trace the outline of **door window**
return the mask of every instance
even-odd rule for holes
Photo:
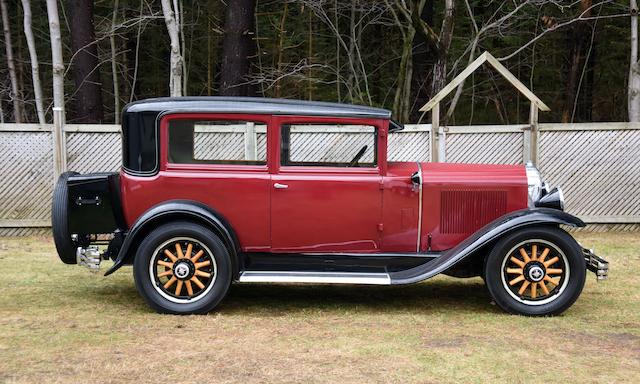
[[[304,123],[305,124],[286,124],[281,127],[282,138],[281,149],[281,162],[283,166],[318,166],[341,167],[368,167],[373,168],[377,166],[377,152],[376,127],[368,125]]]
[[[235,120],[202,120],[176,119],[169,121],[168,132],[168,154],[170,163],[185,164],[225,164],[266,165],[266,124],[262,122]]]

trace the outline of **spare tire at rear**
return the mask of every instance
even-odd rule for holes
[[[73,240],[69,231],[68,218],[68,188],[67,181],[70,176],[79,175],[79,173],[70,171],[61,174],[54,188],[52,203],[52,230],[57,252],[61,260],[67,264],[76,264],[76,244]]]

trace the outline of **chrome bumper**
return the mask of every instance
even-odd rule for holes
[[[86,267],[90,271],[96,273],[99,271],[102,258],[99,250],[97,246],[90,246],[86,248],[78,247],[76,251],[76,260],[78,265]]]
[[[587,269],[595,273],[598,281],[602,280],[606,280],[608,278],[609,262],[594,254],[592,249],[583,248],[583,253],[585,260]]]

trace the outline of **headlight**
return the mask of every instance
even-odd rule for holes
[[[530,162],[525,165],[528,183],[529,205],[530,208],[539,207],[543,207],[564,210],[565,206],[563,193],[561,188],[557,187],[550,189],[547,183],[542,180],[540,173],[536,167]]]
[[[534,207],[536,202],[542,197],[543,188],[543,184],[540,173],[536,167],[531,162],[527,162],[525,166],[528,183],[529,207],[532,208]]]

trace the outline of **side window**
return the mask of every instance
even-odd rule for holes
[[[368,125],[306,123],[302,124],[292,124],[282,125],[281,162],[283,166],[320,166],[343,167],[376,167],[377,163],[377,131],[376,127]]]
[[[231,120],[198,120],[176,119],[169,121],[168,134],[168,159],[169,163],[188,164],[228,164],[251,165],[266,165],[266,124],[262,122]]]

